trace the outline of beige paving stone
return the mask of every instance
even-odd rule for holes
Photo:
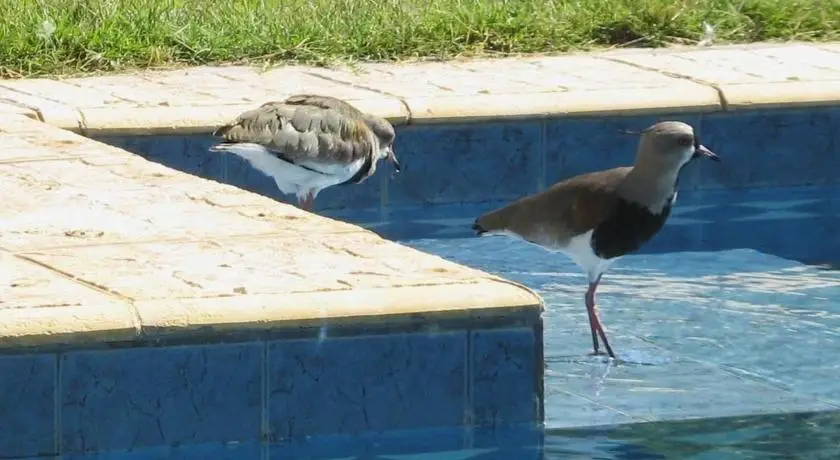
[[[318,239],[287,235],[258,238],[243,237],[212,241],[152,243],[130,245],[103,245],[50,249],[24,253],[28,257],[135,300],[160,300],[174,298],[202,298],[235,295],[240,292],[257,295],[314,292],[333,290],[385,288],[403,286],[437,285],[473,280],[483,274],[408,248],[394,252],[394,244],[368,231],[351,233],[319,235]],[[77,265],[77,260],[97,260],[96,264]]]
[[[22,115],[32,119],[38,119],[37,113],[33,110],[22,106],[18,104],[11,101],[6,101],[0,100],[0,115],[9,115],[18,116]]]
[[[791,45],[748,47],[730,47],[672,51],[634,52],[613,56],[615,60],[716,86],[721,89],[729,109],[778,106],[833,104],[840,100],[840,61],[834,53],[811,45]]]
[[[359,109],[386,117],[395,123],[403,123],[407,117],[407,111],[399,99],[310,75],[307,68],[287,67],[261,72],[253,68],[238,69],[237,78],[226,76],[224,72],[215,73],[206,68],[190,69],[73,79],[64,82],[80,87],[107,91],[122,99],[134,101],[117,105],[90,105],[80,107],[86,131],[90,135],[121,135],[164,134],[170,132],[206,133],[244,112],[272,100],[281,100],[294,93],[316,93],[341,97],[356,105]]]
[[[215,101],[212,96],[200,93],[197,89],[202,85],[199,81],[188,87],[174,87],[148,80],[134,74],[126,74],[124,75],[110,75],[68,79],[63,82],[85,90],[92,90],[104,92],[127,102],[120,105],[129,106],[141,106],[145,107],[154,106],[166,107],[173,106],[191,106],[214,105]],[[102,104],[85,104],[79,108],[98,107]]]
[[[497,315],[511,315],[521,312],[534,312],[533,296],[527,290],[511,290],[509,286],[494,280],[480,279],[442,285],[422,286],[403,286],[379,289],[328,290],[303,293],[256,295],[241,295],[222,297],[140,301],[135,302],[144,333],[151,338],[176,334],[180,336],[196,334],[206,334],[208,329],[215,331],[239,330],[259,321],[267,328],[278,327],[325,327],[328,336],[330,327],[343,324],[362,325],[369,324],[381,326],[382,316],[387,313],[389,324],[411,324],[432,329],[442,320],[459,320],[467,323]]]
[[[707,111],[720,109],[719,96],[713,88],[682,79],[675,79],[662,74],[590,56],[560,56],[551,57],[482,60],[448,63],[375,64],[361,65],[352,70],[318,69],[313,71],[334,79],[392,94],[400,95],[411,109],[413,122],[419,123],[488,118],[511,118],[582,113],[602,113],[636,111]]]
[[[819,44],[813,45],[820,49],[829,51],[835,53],[840,53],[840,43],[827,43],[823,44]]]
[[[0,85],[0,101],[7,103],[12,103],[19,107],[24,107],[36,113],[38,119],[43,120],[54,126],[70,130],[79,131],[81,123],[81,114],[77,108],[45,99],[22,92],[7,88]]]
[[[44,79],[0,82],[0,101],[36,111],[47,123],[93,135],[125,135],[206,133],[235,116],[262,103],[302,92],[319,93],[344,98],[365,111],[384,116],[397,124],[408,122],[421,123],[584,114],[703,112],[758,107],[834,104],[840,97],[836,43],[820,44],[793,43],[781,45],[767,44],[707,47],[675,47],[651,50],[627,49],[572,55],[390,64],[363,64],[349,68],[317,68],[290,66],[266,69],[240,66],[199,67],[51,81]]]
[[[91,87],[72,84],[73,80],[55,80],[44,78],[32,79],[3,80],[0,86],[24,93],[56,103],[78,108],[130,103],[130,101],[116,97],[108,92],[106,87]]]
[[[335,79],[396,94],[406,98],[438,96],[442,97],[501,94],[523,94],[549,92],[562,92],[575,90],[588,91],[601,89],[657,87],[676,83],[681,85],[687,82],[677,82],[664,75],[592,57],[590,56],[565,56],[462,61],[447,63],[371,64],[358,66],[357,70],[314,69],[313,72],[325,75]]]
[[[205,239],[239,235],[282,234],[305,232],[309,234],[355,232],[359,228],[335,220],[333,225],[323,226],[323,219],[291,206],[276,207],[273,200],[230,186],[189,176],[124,152],[124,162],[105,156],[92,159],[94,164],[101,157],[108,160],[105,166],[91,167],[89,160],[64,160],[10,163],[0,164],[0,194],[16,197],[0,209],[0,246],[19,251],[53,247],[145,241]],[[49,149],[37,150],[30,143],[23,151],[51,153]],[[0,149],[6,150],[4,139],[0,136]]]
[[[128,302],[84,285],[48,269],[5,252],[0,252],[0,348],[60,343],[76,343],[131,340],[137,337],[140,325],[135,319],[136,315]]]
[[[5,198],[0,213],[0,347],[130,340],[164,334],[212,334],[219,329],[260,329],[317,322],[352,321],[399,322],[438,318],[471,318],[477,315],[506,315],[525,308],[539,313],[543,301],[527,288],[388,241],[364,229],[307,212],[234,187],[181,173],[137,156],[22,116],[0,115],[0,192]],[[13,150],[30,152],[22,155],[4,153]]]

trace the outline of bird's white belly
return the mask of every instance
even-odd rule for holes
[[[263,147],[258,144],[248,143],[226,145],[224,149],[244,159],[254,168],[273,178],[281,191],[286,194],[294,194],[300,198],[311,192],[315,197],[323,189],[346,181],[354,176],[362,166],[364,162],[364,158],[345,164],[329,164],[312,162],[302,163],[306,168],[287,162],[276,157]],[[318,171],[313,171],[307,168],[315,169]]]
[[[603,259],[596,255],[592,246],[592,235],[594,231],[590,231],[577,235],[571,238],[564,244],[559,244],[550,236],[552,232],[546,232],[544,238],[540,234],[532,235],[533,241],[524,240],[521,236],[515,233],[506,231],[501,233],[507,236],[516,238],[536,245],[550,251],[562,253],[574,261],[587,275],[589,281],[593,282],[613,264],[619,259],[618,257],[610,259]]]
[[[567,245],[559,250],[569,257],[586,272],[590,282],[596,281],[600,275],[606,271],[619,258],[604,259],[596,255],[592,246],[592,235],[594,231],[591,230],[582,234],[572,237]]]

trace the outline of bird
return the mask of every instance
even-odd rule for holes
[[[375,173],[378,160],[388,159],[397,174],[401,169],[394,150],[395,130],[391,123],[383,118],[362,112],[351,104],[335,97],[312,94],[295,94],[281,101],[269,101],[256,108],[242,113],[234,120],[215,129],[211,135],[222,140],[209,148],[210,152],[228,152],[238,156],[273,179],[281,193],[295,195],[300,208],[311,211],[315,199],[321,190],[337,184],[360,184]]]
[[[586,173],[559,181],[545,190],[519,199],[507,205],[480,215],[474,222],[472,228],[478,236],[501,234],[523,240],[553,252],[560,252],[568,257],[585,272],[589,284],[584,299],[588,315],[594,355],[600,355],[598,337],[611,359],[615,357],[599,318],[596,306],[596,292],[603,274],[622,256],[638,250],[662,228],[669,216],[676,199],[679,176],[684,166],[698,158],[721,162],[720,157],[702,144],[691,125],[677,121],[663,121],[641,130],[634,165]]]

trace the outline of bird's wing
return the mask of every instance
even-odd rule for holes
[[[329,96],[306,94],[296,94],[287,98],[284,102],[290,105],[303,105],[323,108],[324,109],[335,110],[347,116],[355,118],[363,118],[364,114],[355,107],[347,102],[337,98]]]
[[[563,221],[571,234],[576,235],[593,229],[606,220],[611,216],[617,202],[616,187],[632,168],[615,168],[609,170],[599,171],[574,177],[552,188],[561,189],[555,196],[551,196],[551,189],[547,190],[549,197],[542,199],[548,203],[548,207],[555,216]]]
[[[507,231],[515,233],[528,240],[538,242],[550,238],[552,243],[560,243],[573,236],[589,231],[608,218],[616,203],[615,188],[631,168],[617,168],[609,170],[590,173],[564,180],[541,192],[518,200],[506,206],[479,217],[476,223],[482,231]]]
[[[213,134],[222,138],[225,143],[253,143],[261,145],[280,158],[291,163],[339,163],[346,164],[362,158],[370,157],[373,151],[374,143],[373,133],[361,117],[356,115],[357,110],[345,102],[319,96],[312,96],[317,99],[296,99],[291,102],[268,102],[257,108],[243,113],[233,121],[218,128]]]

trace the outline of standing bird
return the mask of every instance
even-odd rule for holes
[[[315,198],[322,189],[338,184],[359,184],[375,173],[378,160],[387,158],[398,173],[401,169],[393,148],[395,133],[393,126],[385,119],[364,113],[345,101],[327,96],[303,94],[292,96],[281,102],[273,101],[243,113],[233,121],[216,129],[212,134],[223,141],[209,149],[214,152],[230,152],[244,159],[252,166],[273,178],[282,193],[295,194],[301,208],[311,210]]]
[[[595,294],[603,273],[621,256],[637,250],[661,229],[669,215],[676,198],[679,173],[686,164],[699,156],[718,162],[719,157],[700,143],[691,126],[681,122],[667,121],[658,123],[642,131],[634,165],[584,174],[561,181],[544,191],[518,200],[508,205],[478,217],[472,226],[478,235],[500,233],[518,237],[549,250],[562,252],[572,259],[588,275],[589,287],[585,297],[595,355],[599,354],[599,335],[610,357],[615,358],[596,311]]]

